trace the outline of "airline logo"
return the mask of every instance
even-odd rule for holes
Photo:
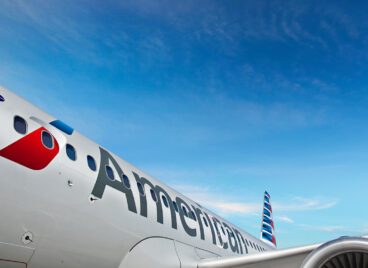
[[[272,206],[270,200],[271,198],[268,192],[266,191],[264,195],[264,200],[263,217],[262,230],[261,235],[261,239],[269,243],[276,247],[277,245],[276,241],[274,225],[272,213]]]
[[[20,139],[0,150],[0,156],[33,170],[41,170],[45,168],[50,164],[60,151],[60,147],[57,140],[46,128],[42,126],[36,130],[26,135]],[[74,129],[59,120],[57,120],[50,122],[50,126],[51,125],[68,135],[73,135]],[[0,94],[0,102],[2,96]],[[47,139],[45,144],[45,139]]]
[[[47,167],[56,156],[59,152],[59,145],[57,141],[44,127],[40,127],[40,128],[30,133],[18,140],[4,148],[0,152],[0,156],[33,170],[41,170]],[[44,145],[42,141],[42,136],[45,135],[44,132],[51,137],[52,141],[52,147],[49,148]]]
[[[146,178],[141,176],[133,171],[132,176],[139,185],[144,189],[148,187],[155,197],[156,211],[156,221],[160,224],[164,224],[163,209],[169,209],[171,217],[168,219],[172,229],[177,229],[180,222],[186,234],[192,237],[198,237],[198,239],[212,241],[213,244],[238,254],[248,254],[248,250],[249,242],[238,229],[226,223],[204,211],[198,204],[191,204],[184,200],[178,196],[172,196],[163,188],[159,185],[156,185]],[[91,194],[92,196],[91,201],[96,201],[103,198],[106,188],[112,188],[120,192],[125,197],[129,211],[143,217],[147,217],[149,207],[147,201],[147,194],[135,195],[130,187],[128,187],[122,182],[118,180],[111,180],[107,175],[104,167],[111,162],[118,174],[125,174],[116,159],[107,151],[100,147],[101,162],[98,176]],[[209,229],[211,234],[206,233],[205,229]],[[161,202],[164,197],[167,202]],[[196,224],[190,224],[189,221]]]

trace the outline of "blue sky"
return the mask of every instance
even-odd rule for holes
[[[279,246],[285,247],[325,241],[343,235],[358,235],[368,233],[365,190],[368,186],[367,174],[368,94],[368,23],[366,19],[367,1],[207,1],[132,0],[122,1],[38,1],[3,0],[0,4],[0,84],[26,98],[55,116],[69,123],[81,132],[149,173],[206,205],[256,236],[260,229],[260,215],[263,191],[267,189],[273,198]]]

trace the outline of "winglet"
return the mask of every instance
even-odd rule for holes
[[[272,207],[270,199],[271,199],[270,194],[266,191],[265,190],[264,197],[263,218],[262,223],[261,240],[272,246],[276,248],[277,246],[275,234],[275,229],[273,220],[273,216]]]

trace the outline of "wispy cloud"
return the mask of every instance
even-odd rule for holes
[[[368,228],[363,226],[350,226],[335,224],[321,224],[312,222],[307,224],[299,223],[292,218],[281,213],[293,213],[293,215],[297,215],[306,211],[311,211],[326,210],[335,207],[338,203],[337,199],[315,198],[296,197],[290,199],[290,202],[284,203],[278,203],[274,206],[275,220],[277,222],[286,224],[292,227],[295,232],[302,231],[311,235],[312,236],[318,234],[323,235],[331,239],[337,236],[345,235],[360,236],[368,233]],[[262,204],[251,202],[233,202],[237,199],[233,196],[228,196],[223,194],[219,195],[214,192],[209,188],[204,188],[196,186],[186,185],[174,185],[174,188],[182,192],[189,197],[224,217],[228,217],[235,216],[239,219],[243,220],[247,217],[252,216],[259,216],[262,211]],[[251,223],[246,228],[252,228],[256,230],[258,226]],[[285,234],[283,233],[284,227],[278,230],[280,237]],[[291,206],[290,203],[296,203]]]
[[[326,224],[327,225],[315,224],[296,224],[295,226],[299,229],[304,230],[310,232],[317,232],[333,234],[342,235],[361,236],[365,236],[363,235],[368,234],[368,228],[365,226],[353,225],[349,226],[345,225],[333,225],[335,224],[330,225]]]
[[[275,203],[274,206],[278,211],[297,211],[318,210],[322,210],[331,208],[337,205],[339,201],[335,200],[328,200],[317,198],[293,197],[288,203]]]
[[[184,185],[176,185],[174,187],[188,196],[195,201],[209,207],[222,215],[239,215],[243,216],[250,215],[256,215],[261,213],[263,204],[262,203],[242,202],[236,201],[236,198],[222,194],[218,195],[210,191],[210,189],[202,188],[196,186]],[[337,200],[329,200],[314,198],[294,197],[287,203],[275,203],[273,206],[275,211],[279,212],[297,212],[329,209],[337,205]],[[295,222],[288,217],[284,216],[277,217],[282,221],[290,223]]]
[[[222,195],[220,197],[213,193],[211,193],[210,189],[202,188],[196,186],[184,185],[175,185],[172,187],[182,192],[190,198],[199,203],[223,215],[239,214],[244,215],[252,215],[260,213],[262,208],[262,204],[250,203],[235,202],[231,202],[226,196]]]
[[[247,2],[247,4],[239,4],[237,12],[228,13],[222,3],[211,1],[188,1],[181,3],[163,0],[151,2],[146,0],[132,1],[123,1],[118,3],[102,5],[98,2],[89,3],[64,1],[62,5],[58,3],[40,0],[32,4],[27,1],[15,0],[4,4],[9,16],[22,22],[27,22],[55,44],[77,57],[80,52],[88,60],[93,60],[97,64],[104,59],[99,56],[101,45],[111,48],[114,56],[119,56],[120,61],[130,59],[126,44],[135,45],[137,52],[147,54],[148,59],[171,58],[172,44],[169,37],[161,34],[160,30],[152,28],[143,35],[137,34],[133,35],[131,29],[138,29],[137,33],[143,30],[138,24],[111,24],[107,25],[93,23],[88,19],[96,13],[112,15],[111,11],[132,12],[151,20],[157,20],[185,36],[186,43],[190,44],[197,41],[205,42],[210,39],[216,39],[221,46],[221,50],[227,54],[236,55],[236,50],[240,49],[242,40],[252,41],[256,39],[264,41],[275,41],[285,43],[294,42],[307,48],[316,46],[323,49],[330,49],[336,47],[347,47],[336,33],[336,29],[344,32],[350,37],[356,39],[361,36],[361,29],[362,25],[345,14],[345,10],[338,7],[331,8],[331,5],[320,4],[317,9],[308,1],[295,3],[291,1],[267,1]],[[319,27],[325,32],[323,36],[308,19],[312,17],[319,22]],[[107,31],[106,27],[113,27],[114,33]],[[191,45],[184,45],[181,49],[185,50]],[[78,49],[82,45],[84,50]],[[108,57],[111,62],[113,57]]]
[[[326,226],[313,225],[299,224],[298,226],[302,229],[310,231],[314,231],[330,233],[334,233],[351,232],[352,230],[352,228],[348,228],[344,226],[336,225],[324,225]],[[356,229],[355,232],[357,231]]]
[[[295,223],[294,222],[294,220],[289,217],[285,216],[278,216],[276,219],[279,221],[291,224]]]
[[[152,65],[157,61],[170,60],[168,48],[165,44],[165,39],[159,30],[149,31],[143,28],[137,29],[138,25],[125,23],[121,21],[107,24],[93,19],[97,14],[104,15],[107,17],[116,15],[116,11],[120,9],[122,11],[120,6],[109,3],[104,4],[97,2],[83,2],[63,1],[62,3],[39,0],[31,3],[21,0],[13,0],[5,3],[0,15],[3,15],[20,24],[25,24],[44,39],[45,43],[49,42],[52,45],[47,47],[54,53],[56,49],[64,52],[82,62],[92,63],[94,66],[115,67],[125,68],[132,65],[137,62],[136,57],[139,56],[141,60],[138,66],[142,68],[146,65]],[[101,52],[106,50],[110,51],[101,56]],[[13,36],[17,40],[21,36]],[[32,42],[31,37],[28,42]]]

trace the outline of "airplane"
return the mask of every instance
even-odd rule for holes
[[[368,267],[368,239],[363,237],[342,237],[327,243],[288,249],[277,249],[271,197],[268,192],[264,192],[261,238],[256,238],[158,180],[85,137],[60,120],[53,117],[5,88],[0,88],[0,173],[2,185],[0,189],[0,268],[141,268],[145,267],[176,268],[228,268],[232,267],[251,268],[317,268],[337,268]]]

